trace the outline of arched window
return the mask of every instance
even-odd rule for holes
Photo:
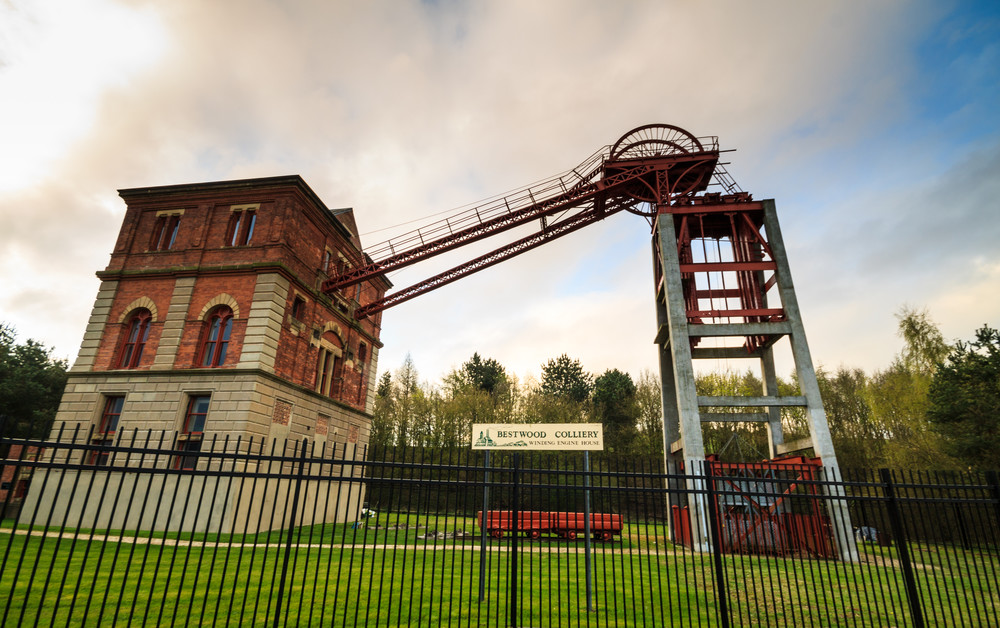
[[[233,311],[227,306],[220,306],[211,311],[206,322],[201,356],[201,366],[208,367],[216,367],[225,364],[233,322]]]
[[[148,309],[140,308],[131,315],[125,324],[124,337],[118,357],[117,368],[124,368],[128,369],[135,368],[139,365],[143,352],[144,347],[149,335],[151,315]]]

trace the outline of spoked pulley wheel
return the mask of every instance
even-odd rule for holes
[[[630,131],[620,138],[611,148],[609,156],[610,161],[656,157],[682,153],[687,154],[701,152],[705,149],[696,137],[685,130],[675,126],[666,124],[651,124],[638,127]]]

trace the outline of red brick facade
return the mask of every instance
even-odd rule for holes
[[[108,269],[97,274],[103,281],[118,283],[89,372],[119,370],[132,316],[142,308],[152,313],[148,336],[135,371],[202,369],[209,314],[217,307],[229,307],[233,313],[225,361],[216,369],[262,368],[297,387],[316,392],[323,370],[321,350],[325,346],[334,352],[328,390],[332,398],[364,412],[371,382],[369,364],[379,343],[379,319],[354,321],[354,309],[384,295],[389,283],[379,278],[330,297],[317,290],[331,268],[335,271],[338,264],[359,265],[363,259],[352,210],[330,211],[298,176],[123,190],[119,191],[128,208]],[[287,281],[283,312],[268,312],[273,317],[281,316],[280,333],[269,332],[261,363],[248,363],[244,351],[251,315],[269,295],[261,293],[260,276],[278,276]],[[157,354],[162,350],[173,352],[169,361]],[[165,333],[170,336],[172,345],[164,350]],[[168,322],[167,312],[174,312],[174,323]],[[175,312],[184,307],[183,321]]]

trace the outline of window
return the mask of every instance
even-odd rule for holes
[[[361,373],[357,388],[357,395],[355,400],[359,405],[362,401],[362,397],[366,378],[365,365],[368,355],[367,345],[361,341],[358,348],[358,362]]]
[[[330,272],[330,267],[333,255],[329,249],[326,249],[324,252],[322,264],[322,271],[328,273]]]
[[[149,310],[142,308],[135,311],[126,323],[124,340],[118,355],[117,368],[129,369],[136,368],[140,363],[146,341],[148,340],[151,318]]]
[[[124,401],[124,396],[108,396],[106,400],[96,431],[92,434],[92,445],[98,446],[102,448],[90,452],[89,464],[99,466],[109,465],[111,452],[104,449],[113,446]]]
[[[325,346],[321,346],[319,353],[317,367],[317,381],[316,392],[326,396],[334,396],[336,390],[335,385],[337,381],[341,363],[340,357],[338,353]]]
[[[226,246],[236,246],[249,245],[252,239],[255,227],[256,217],[256,209],[235,210],[231,213],[225,242]]]
[[[166,215],[158,217],[152,233],[149,249],[155,251],[169,250],[173,248],[178,231],[180,214]]]
[[[206,322],[202,349],[201,366],[210,367],[215,367],[225,365],[233,321],[233,312],[228,306],[221,306],[212,310]]]
[[[210,402],[210,395],[192,395],[189,400],[181,430],[177,438],[177,449],[180,453],[175,460],[175,468],[187,470],[196,468],[198,460],[197,452],[200,452],[203,439],[203,435]]]
[[[304,320],[306,301],[300,296],[296,295],[293,300],[291,311],[291,316],[296,319],[301,321]]]

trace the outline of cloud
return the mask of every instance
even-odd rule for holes
[[[93,122],[95,107],[104,90],[124,82],[154,61],[164,47],[162,32],[146,10],[128,10],[112,3],[94,0],[85,5],[81,3],[14,2],[5,6],[0,24],[0,41],[8,42],[0,49],[0,85],[7,96],[0,101],[0,135],[3,139],[5,154],[15,158],[5,159],[0,174],[0,191],[15,189],[29,183],[39,184],[68,144],[79,140]],[[93,37],[91,30],[79,26],[90,21],[100,25],[101,37]]]
[[[805,311],[815,313],[819,328],[826,331],[813,342],[817,355],[841,355],[840,361],[869,368],[881,367],[899,348],[893,315],[906,305],[929,310],[947,338],[970,338],[973,330],[984,322],[1000,320],[1000,292],[989,287],[996,279],[996,260],[1000,258],[1000,222],[996,218],[996,200],[1000,195],[1000,184],[994,174],[1000,170],[1000,139],[990,147],[974,152],[945,172],[921,172],[927,178],[906,187],[859,191],[857,195],[841,199],[830,208],[820,228],[794,230],[791,237],[802,236],[791,255],[795,277],[810,277],[812,281],[795,283]]]
[[[562,172],[633,127],[650,122],[675,123],[699,135],[718,134],[724,148],[737,147],[729,171],[757,197],[778,197],[805,309],[824,323],[840,311],[849,321],[872,311],[851,285],[880,276],[859,266],[916,263],[899,231],[914,230],[907,167],[931,177],[941,170],[927,155],[946,138],[897,135],[919,109],[910,95],[921,69],[914,49],[945,11],[933,3],[840,4],[836,3],[491,2],[486,3],[194,2],[114,4],[92,0],[79,4],[75,29],[107,45],[92,53],[23,4],[13,5],[20,34],[1,50],[0,89],[23,85],[14,110],[40,134],[47,112],[60,122],[39,157],[0,141],[0,159],[14,182],[0,188],[0,270],[2,317],[67,354],[75,352],[96,291],[93,273],[106,263],[124,208],[114,191],[120,188],[298,173],[333,207],[353,206],[367,245],[419,224],[419,220]],[[480,350],[521,372],[563,352],[579,355],[588,370],[656,368],[648,227],[640,218],[622,215],[385,313],[383,368],[396,368],[408,350],[424,374],[434,377]],[[807,317],[817,359],[856,359],[866,348],[826,338]],[[399,287],[463,260],[451,255],[392,277]],[[963,241],[955,224],[943,218],[932,227],[951,248]],[[850,200],[879,200],[886,215],[851,208]],[[869,175],[863,156],[878,160],[883,181]],[[834,275],[846,248],[854,266]],[[960,185],[990,192],[976,185],[985,169]],[[820,283],[843,301],[822,298]],[[55,84],[70,98],[50,99]],[[949,252],[942,266],[964,264]]]

